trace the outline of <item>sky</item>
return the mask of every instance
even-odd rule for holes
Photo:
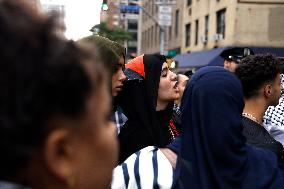
[[[43,3],[47,3],[64,4],[66,9],[65,21],[66,27],[66,33],[65,33],[67,38],[76,40],[89,35],[92,33],[88,31],[90,30],[93,25],[99,24],[100,20],[100,13],[102,0],[40,0],[42,4]]]

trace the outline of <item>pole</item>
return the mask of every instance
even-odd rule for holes
[[[165,37],[165,31],[164,27],[160,27],[160,54],[163,55],[164,55],[164,51]]]
[[[128,21],[125,14],[124,15],[124,28],[127,32],[128,26]],[[126,50],[126,53],[128,53],[128,40],[124,40],[124,46]],[[127,0],[127,6],[129,3],[129,1]]]

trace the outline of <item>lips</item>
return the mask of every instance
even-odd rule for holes
[[[116,87],[116,89],[121,90],[123,86],[124,85],[120,85]]]

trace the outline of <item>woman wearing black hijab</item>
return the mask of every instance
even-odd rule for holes
[[[127,75],[128,79],[118,97],[118,102],[128,119],[118,135],[120,144],[120,154],[119,163],[123,162],[128,157],[137,151],[145,147],[150,146],[164,147],[171,142],[171,140],[177,136],[178,132],[176,127],[172,120],[173,102],[175,99],[179,98],[179,92],[177,86],[177,78],[176,74],[170,71],[167,65],[165,57],[161,55],[151,54],[146,54],[137,57],[129,62],[126,66],[125,74]]]
[[[229,189],[233,188],[240,189],[257,189],[262,188],[269,189],[274,188],[276,189],[283,188],[284,183],[283,178],[283,172],[277,167],[277,159],[275,155],[269,151],[257,148],[247,146],[245,137],[242,134],[242,113],[244,105],[241,83],[236,76],[220,67],[209,67],[201,69],[193,75],[184,93],[182,105],[182,130],[181,147],[178,159],[175,178],[176,180],[174,188],[179,189],[187,188],[194,189]]]

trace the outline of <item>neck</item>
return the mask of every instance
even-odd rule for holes
[[[157,111],[165,110],[169,102],[166,102],[157,100],[156,112]]]
[[[268,107],[264,102],[262,99],[256,98],[254,99],[246,99],[245,102],[245,106],[243,112],[244,113],[249,114],[249,115],[254,117],[256,122],[262,123],[262,120],[265,112]],[[249,118],[251,117],[247,116],[245,116]]]
[[[180,108],[181,102],[181,100],[175,100],[174,103],[178,105]]]

